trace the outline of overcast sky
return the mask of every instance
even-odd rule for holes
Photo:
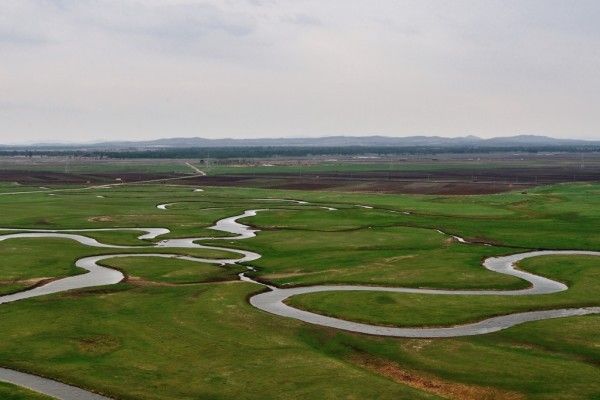
[[[379,134],[392,136],[423,135],[459,136],[471,134],[485,137],[521,134],[544,134],[557,137],[600,138],[600,0],[582,0],[451,0],[288,0],[149,0],[127,1],[77,0],[0,0],[0,142],[83,141],[109,139],[143,139],[180,136],[225,137],[272,137]]]

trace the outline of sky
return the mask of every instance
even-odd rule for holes
[[[85,0],[0,0],[0,143],[63,141],[89,141],[199,136],[208,138],[309,137],[336,135],[370,135],[509,136],[519,134],[538,134],[567,138],[600,139],[600,1],[594,0],[360,0],[139,0],[135,1]]]

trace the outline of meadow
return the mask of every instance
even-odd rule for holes
[[[242,267],[137,257],[106,259],[103,264],[121,270],[128,278],[116,285],[83,289],[0,305],[0,366],[38,374],[119,399],[544,399],[596,399],[600,397],[600,316],[574,317],[532,322],[487,335],[442,339],[383,338],[330,329],[268,314],[252,307],[246,299],[264,287],[237,280]],[[163,252],[212,258],[236,258],[234,253],[204,249],[150,249],[149,244],[166,238],[226,236],[209,228],[218,220],[251,209],[265,209],[242,222],[260,230],[256,237],[244,240],[205,240],[201,243],[250,250],[263,255],[251,263],[253,278],[283,287],[330,283],[460,289],[514,289],[527,287],[523,280],[485,270],[480,263],[486,257],[540,249],[600,250],[600,184],[563,184],[493,195],[471,196],[432,196],[204,187],[202,192],[193,192],[194,186],[155,184],[0,196],[0,227],[18,229],[61,229],[155,227],[167,228],[172,232],[153,240],[138,240],[140,232],[124,231],[85,232],[103,243],[140,247],[117,250],[121,253]],[[569,290],[555,294],[514,298],[490,296],[428,296],[415,294],[326,292],[295,296],[288,300],[293,306],[346,319],[389,326],[448,326],[518,311],[565,307],[600,306],[598,258],[551,256],[526,260],[518,267],[568,284]],[[73,263],[83,256],[116,253],[114,249],[91,248],[65,239],[30,238],[0,241],[0,294],[12,293],[56,278],[82,273]],[[1,399],[45,399],[15,386],[0,383]],[[309,205],[270,199],[301,199]],[[10,184],[0,186],[0,193],[12,191]],[[472,243],[461,243],[450,235],[458,235]],[[157,204],[171,204],[161,211]]]

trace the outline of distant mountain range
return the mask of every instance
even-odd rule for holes
[[[104,142],[89,144],[57,144],[51,143],[11,146],[0,146],[3,149],[53,149],[83,149],[98,150],[102,149],[111,150],[143,150],[189,148],[258,147],[346,147],[351,146],[374,147],[415,147],[456,148],[460,147],[477,148],[524,147],[600,146],[600,140],[557,139],[545,136],[529,135],[519,135],[508,137],[498,137],[486,139],[475,136],[470,136],[450,138],[434,136],[389,137],[385,136],[363,136],[359,137],[347,136],[333,136],[314,138],[273,138],[251,139],[209,139],[197,137],[187,138],[169,138],[145,141],[122,141]]]

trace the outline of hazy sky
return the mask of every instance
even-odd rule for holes
[[[451,136],[472,134],[486,137],[519,134],[545,134],[558,137],[600,138],[600,1],[596,0],[451,0],[359,0],[209,0],[205,1],[175,0],[103,1],[97,0],[0,0],[0,143],[55,140],[135,139],[182,136],[223,137],[261,137],[384,134],[398,137],[417,134]]]

